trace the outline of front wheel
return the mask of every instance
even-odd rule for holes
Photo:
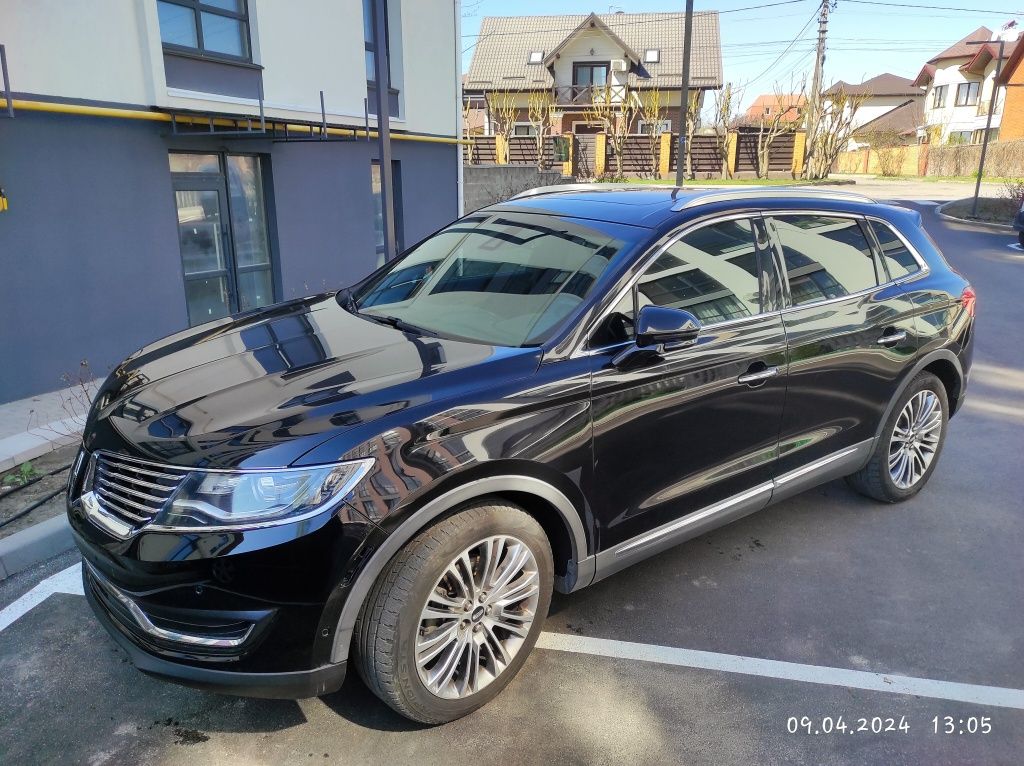
[[[891,503],[903,501],[917,494],[927,482],[934,470],[944,442],[948,421],[948,401],[945,388],[940,380],[930,373],[925,372],[918,375],[901,395],[887,421],[870,460],[864,468],[847,478],[847,482],[858,492],[878,500]]]
[[[370,689],[397,712],[415,721],[431,724],[448,722],[472,712],[497,695],[519,671],[537,639],[549,606],[553,581],[553,563],[549,542],[541,526],[521,508],[497,500],[473,505],[429,527],[407,544],[393,559],[373,587],[362,610],[355,629],[358,672]]]
[[[1018,232],[1018,241],[1022,248],[1023,246],[1024,248],[1024,230]]]

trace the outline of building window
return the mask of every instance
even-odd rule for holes
[[[972,140],[972,131],[967,131],[951,131],[948,135],[946,141],[948,145],[970,144]]]
[[[380,167],[379,161],[373,160],[371,167],[371,189],[374,206],[374,232],[378,266],[383,265],[385,258],[385,240],[383,220],[383,198]],[[400,253],[403,248],[402,225],[403,221],[402,208],[402,191],[400,167],[400,161],[392,160],[392,174],[394,205],[396,244],[396,248]]]
[[[366,70],[366,76],[368,83],[376,83],[376,47],[374,31],[375,27],[375,17],[374,12],[375,0],[363,0],[364,41]],[[386,49],[390,52],[390,30],[387,22],[388,12],[386,0],[384,13],[385,21],[384,37]],[[389,85],[391,84],[390,59],[389,55]]]
[[[982,128],[974,130],[971,141],[975,144],[980,144],[984,142],[986,130]],[[998,141],[999,128],[991,128],[988,132],[990,142]]]
[[[609,68],[609,63],[573,63],[573,84],[577,86],[603,86],[607,84]]]
[[[644,63],[658,63],[660,60],[660,49],[646,49],[644,56]]]
[[[273,303],[275,299],[272,254],[269,241],[268,222],[263,176],[263,160],[257,155],[207,153],[201,154],[171,152],[169,158],[177,211],[179,246],[182,260],[189,324],[195,325]]]
[[[966,82],[958,85],[956,93],[955,105],[958,107],[963,106],[973,106],[977,105],[980,91],[980,82]]]
[[[526,122],[516,122],[513,127],[513,136],[536,136],[537,133],[536,128],[532,123]]]
[[[946,101],[946,95],[948,87],[947,85],[942,85],[940,86],[935,86],[933,89],[932,108],[944,108]]]
[[[534,65],[543,63],[544,55],[544,51],[530,51],[528,57],[528,64]]]
[[[640,134],[653,134],[657,135],[663,133],[671,132],[671,121],[667,120],[650,121],[640,120],[638,123],[638,129]]]
[[[251,61],[251,53],[246,0],[158,0],[157,5],[161,38],[164,48],[170,51],[190,52],[212,57]]]

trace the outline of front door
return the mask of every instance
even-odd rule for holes
[[[758,509],[770,498],[786,382],[785,366],[786,340],[780,312],[778,282],[768,250],[767,233],[759,217],[720,220],[691,231],[667,247],[644,272],[616,311],[618,332],[629,333],[635,311],[647,304],[686,309],[701,320],[703,328],[695,344],[667,352],[637,370],[613,362],[625,346],[606,333],[594,342],[609,344],[593,351],[592,387],[594,448],[593,512],[599,531],[599,546],[613,570],[625,565],[632,553],[678,539],[677,522],[684,526],[691,521],[705,524]]]
[[[848,460],[856,461],[876,431],[906,366],[914,357],[917,346],[912,303],[900,287],[891,282],[887,267],[874,253],[864,220],[854,215],[813,213],[778,213],[768,218],[771,235],[785,268],[788,308],[782,313],[789,342],[789,376],[787,400],[780,438],[779,475],[799,470],[814,462],[824,470],[844,470]]]
[[[274,295],[266,212],[259,158],[252,155],[190,154],[177,152],[170,154],[179,243],[189,322],[192,326],[272,303]]]

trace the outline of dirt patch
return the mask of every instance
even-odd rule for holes
[[[4,473],[0,478],[0,539],[30,526],[65,512],[64,488],[67,482],[70,465],[75,458],[79,446],[71,445],[54,451],[31,461],[28,467],[23,466]],[[58,493],[27,514],[18,517],[26,509],[54,493]]]
[[[947,215],[965,220],[1004,224],[1008,225],[1012,223],[1018,211],[1017,205],[1012,199],[1004,198],[979,197],[977,217],[972,217],[973,198],[961,199],[943,206],[941,212]]]

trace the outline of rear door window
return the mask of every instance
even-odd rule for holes
[[[797,306],[837,298],[872,288],[886,281],[875,262],[870,244],[859,220],[845,217],[809,214],[773,215],[773,222],[785,264],[792,305]]]
[[[920,265],[907,247],[897,234],[887,225],[881,222],[872,220],[869,223],[872,228],[880,246],[882,255],[891,278],[898,279],[920,271]]]

